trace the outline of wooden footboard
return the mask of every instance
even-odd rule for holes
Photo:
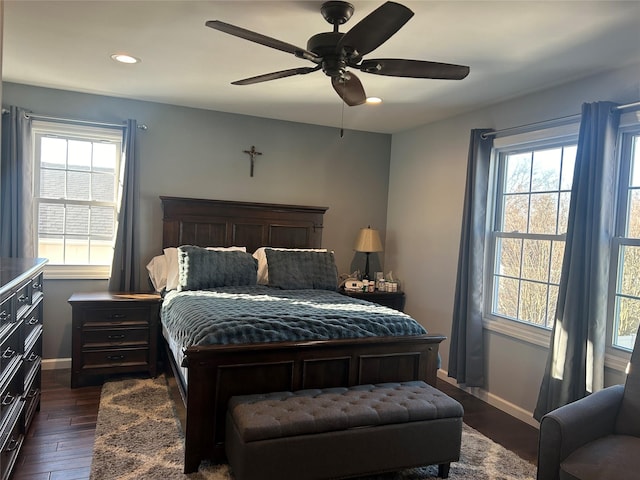
[[[423,380],[432,385],[436,382],[439,344],[447,337],[440,335],[423,335],[419,336],[371,338],[360,339],[218,346],[190,347],[186,350],[188,373],[187,401],[185,435],[185,473],[196,472],[202,459],[224,462],[225,415],[228,399],[233,395],[318,388],[401,381]]]

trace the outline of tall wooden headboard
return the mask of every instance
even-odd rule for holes
[[[321,248],[323,221],[323,215],[329,207],[317,207],[184,198],[161,196],[163,211],[163,248],[185,245],[212,246],[245,246],[250,253],[262,246],[290,248]]]

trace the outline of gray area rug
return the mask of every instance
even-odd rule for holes
[[[186,475],[182,473],[183,449],[183,436],[168,393],[165,376],[154,379],[131,379],[104,383],[102,391],[97,424],[93,459],[90,480],[190,479],[205,480],[234,480],[233,475],[227,465],[202,465],[197,473]],[[536,467],[464,424],[460,462],[452,463],[449,479],[457,480],[534,480]],[[437,478],[437,467],[430,466],[366,478],[370,480],[418,480]]]

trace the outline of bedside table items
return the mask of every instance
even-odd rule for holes
[[[369,280],[369,257],[370,253],[379,252],[383,251],[381,240],[378,230],[373,229],[369,226],[366,228],[361,229],[355,243],[354,250],[358,252],[364,252],[366,255],[366,261],[365,272],[363,276],[363,279]]]

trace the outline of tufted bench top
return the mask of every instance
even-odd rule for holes
[[[435,388],[421,381],[401,382],[335,388],[302,390],[294,392],[281,392],[240,396],[232,397],[229,402],[229,412],[243,441],[248,442],[364,427],[458,417],[463,417],[463,408],[458,402]]]

